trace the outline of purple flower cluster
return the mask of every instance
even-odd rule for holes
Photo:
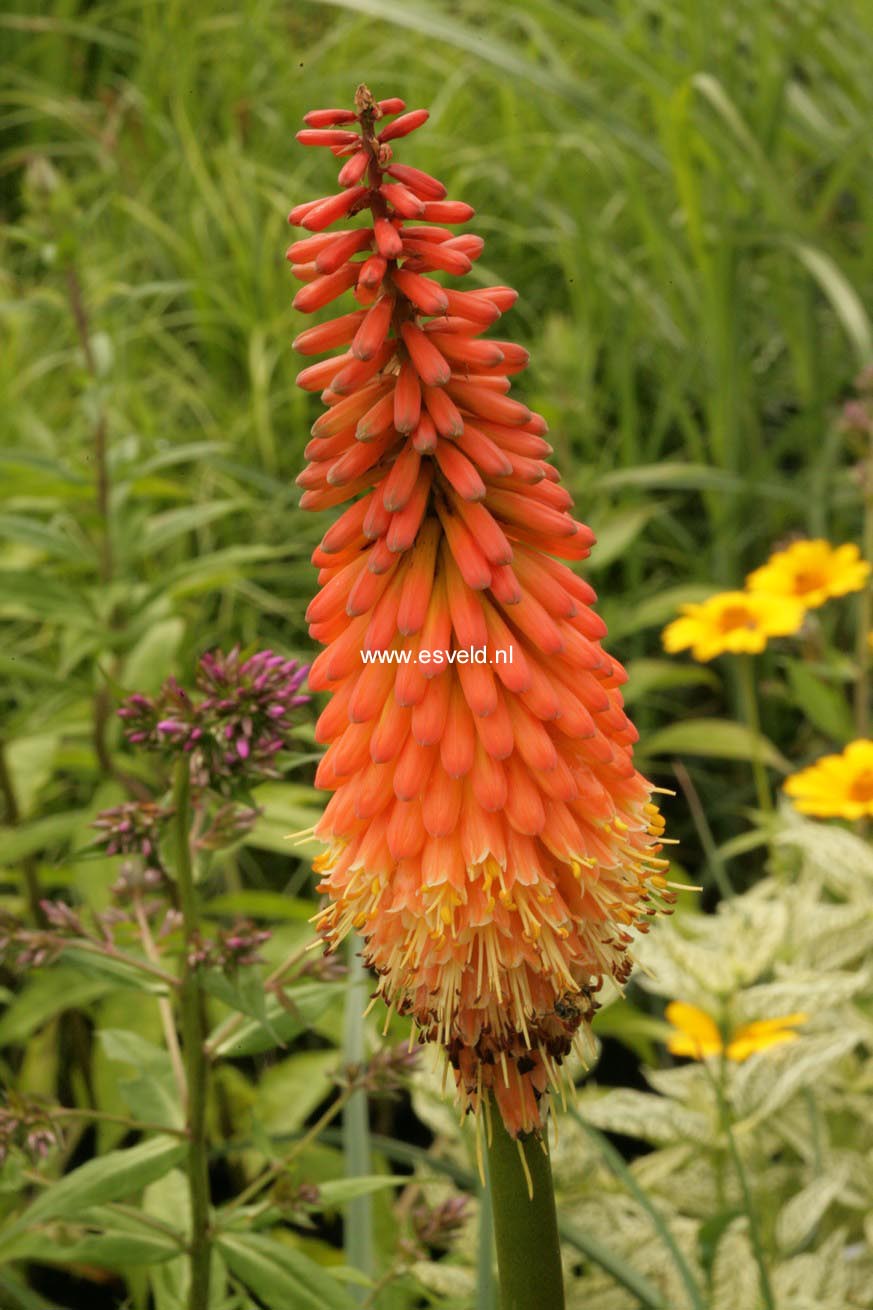
[[[231,928],[219,928],[216,938],[209,940],[199,936],[189,943],[187,951],[188,965],[193,968],[220,968],[228,977],[242,967],[262,962],[259,950],[272,936],[271,931],[258,929],[251,920],[238,920]]]
[[[44,1159],[59,1142],[59,1133],[43,1106],[31,1098],[10,1091],[6,1104],[0,1105],[0,1165],[12,1151],[21,1151],[34,1163]]]
[[[433,1208],[424,1204],[415,1207],[412,1212],[412,1222],[416,1237],[421,1245],[427,1248],[447,1249],[469,1219],[469,1196],[457,1194]]]
[[[157,844],[162,826],[173,812],[153,802],[138,801],[124,803],[102,811],[92,825],[100,831],[99,841],[104,847],[106,855],[141,855],[146,862],[155,862],[157,857]]]
[[[202,697],[196,701],[171,677],[154,699],[138,694],[129,697],[119,710],[129,743],[191,756],[193,785],[228,793],[235,785],[278,776],[274,757],[289,744],[293,712],[309,700],[301,691],[308,669],[269,650],[243,659],[237,646],[230,653],[210,652],[201,657],[195,683]]]

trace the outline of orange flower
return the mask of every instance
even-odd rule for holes
[[[632,766],[633,728],[622,710],[623,668],[600,647],[606,628],[591,608],[595,592],[562,562],[586,558],[594,536],[569,513],[572,502],[549,462],[545,420],[509,395],[511,376],[526,367],[527,353],[513,343],[481,336],[517,298],[507,286],[463,291],[443,287],[431,274],[464,275],[483,249],[480,237],[451,235],[442,224],[466,221],[474,212],[429,175],[395,162],[389,142],[424,123],[425,110],[404,114],[376,135],[379,121],[406,108],[400,100],[375,102],[363,86],[352,111],[317,110],[299,139],[344,157],[339,195],[297,206],[290,219],[318,233],[290,247],[295,274],[306,284],[294,303],[313,310],[352,289],[361,308],[300,334],[295,345],[306,354],[348,349],[304,370],[297,382],[321,393],[326,409],[313,426],[301,505],[320,510],[350,502],[314,553],[321,589],[307,612],[312,637],[325,646],[309,674],[311,688],[332,694],[316,730],[327,748],[316,782],[334,793],[316,831],[328,845],[316,863],[328,901],[317,921],[329,947],[358,930],[387,1005],[414,1018],[423,1037],[446,1047],[464,1103],[475,1111],[489,1089],[513,1134],[541,1127],[540,1098],[589,1020],[604,976],[627,979],[632,927],[647,931],[651,915],[671,902],[659,856],[663,823],[650,798],[653,788]],[[329,222],[367,209],[371,224],[325,235]]]

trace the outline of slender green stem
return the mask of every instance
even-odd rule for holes
[[[246,1204],[275,1179],[279,1177],[299,1155],[320,1136],[322,1132],[337,1116],[344,1108],[352,1094],[351,1090],[345,1090],[324,1112],[319,1118],[294,1144],[290,1150],[266,1169],[224,1207],[223,1214],[224,1218]]]
[[[520,1142],[513,1139],[504,1126],[496,1106],[492,1106],[488,1161],[501,1293],[500,1310],[562,1310],[565,1305],[556,1209],[550,1161],[546,1139],[530,1136]]]
[[[210,1207],[206,1121],[209,1063],[204,1049],[207,1032],[202,994],[196,970],[185,957],[180,992],[180,1015],[187,1090],[186,1121],[189,1140],[187,1167],[191,1226],[189,1255],[190,1261],[190,1280],[188,1310],[208,1310],[211,1254]],[[198,928],[198,914],[190,837],[191,821],[189,760],[184,758],[177,761],[173,792],[175,841],[174,864],[185,942],[192,943]]]
[[[771,791],[763,758],[760,720],[755,679],[754,661],[750,655],[744,654],[738,658],[740,687],[746,723],[755,739],[752,748],[752,764],[759,809],[765,814],[771,814],[773,810]]]
[[[637,1202],[642,1210],[648,1214],[654,1228],[671,1257],[688,1294],[690,1305],[696,1310],[705,1310],[704,1294],[697,1282],[685,1257],[672,1234],[668,1223],[654,1204],[645,1188],[641,1186],[621,1155],[604,1134],[585,1121],[576,1109],[571,1108],[569,1114],[582,1128],[596,1145],[611,1170]]]
[[[369,980],[366,968],[359,954],[360,942],[353,936],[348,945],[349,980],[345,1006],[343,1053],[346,1068],[361,1067],[365,1058],[363,1012],[366,1008]],[[343,1117],[343,1150],[346,1177],[366,1176],[372,1171],[369,1128],[369,1108],[366,1088],[361,1088],[348,1098]],[[344,1243],[346,1262],[352,1267],[367,1275],[374,1274],[372,1197],[362,1196],[351,1199],[346,1206],[344,1225]],[[364,1301],[367,1289],[352,1289],[352,1295],[360,1302]]]
[[[858,738],[867,738],[870,730],[870,649],[868,638],[873,622],[873,579],[869,579],[859,597],[856,655],[857,670],[854,694],[855,727]],[[865,560],[873,561],[873,444],[863,467],[864,485],[862,542],[862,555]]]
[[[96,1109],[75,1107],[53,1107],[50,1113],[53,1119],[105,1123],[123,1126],[132,1131],[161,1133],[187,1139],[187,1132],[183,1129],[160,1123],[136,1119],[129,1116],[111,1113]]]
[[[174,1017],[172,1002],[169,996],[157,996],[157,1002],[166,1044],[169,1054],[180,1101],[184,1101],[186,1094],[186,1075]],[[144,952],[153,965],[160,967],[161,961],[159,952],[152,936],[141,893],[134,894],[133,907],[139,930]]]
[[[730,900],[734,893],[724,861],[720,854],[707,818],[706,813],[695,786],[688,771],[680,761],[673,760],[673,770],[687,803],[702,847],[706,856],[707,866],[711,872],[723,900]]]
[[[178,988],[179,979],[165,970],[155,966],[146,961],[121,950],[107,942],[102,942],[90,937],[69,938],[64,943],[64,950],[79,950],[102,956],[106,958],[131,967],[162,982],[170,988]]]
[[[758,1213],[754,1205],[744,1165],[734,1136],[730,1104],[726,1091],[727,1075],[727,1057],[723,1051],[720,1061],[719,1075],[715,1077],[706,1059],[702,1061],[702,1066],[715,1092],[718,1104],[721,1127],[725,1137],[729,1155],[739,1184],[748,1223],[749,1236],[759,1275],[760,1291],[766,1310],[777,1310],[760,1232]]]

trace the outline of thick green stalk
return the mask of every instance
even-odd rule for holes
[[[488,1165],[501,1292],[500,1310],[562,1310],[565,1304],[554,1191],[546,1138],[529,1137],[519,1143],[509,1135],[496,1108],[492,1103],[492,1130],[488,1150]]]
[[[202,995],[196,970],[185,957],[180,990],[180,1011],[183,1051],[187,1087],[186,1124],[189,1140],[187,1167],[191,1226],[189,1251],[190,1279],[188,1310],[208,1310],[210,1273],[210,1199],[206,1134],[206,1112],[209,1066],[205,1050],[207,1031]],[[191,820],[189,759],[183,758],[177,762],[174,784],[175,872],[186,945],[192,943],[198,928],[198,915],[190,838]]]
[[[345,1008],[343,1054],[345,1067],[360,1068],[366,1060],[363,1013],[366,1007],[369,988],[369,976],[360,955],[360,941],[353,936],[348,942],[347,959],[349,974]],[[366,1088],[360,1088],[350,1096],[343,1113],[343,1150],[346,1176],[351,1178],[365,1176],[372,1172],[369,1126],[369,1108]],[[344,1233],[345,1259],[351,1267],[371,1277],[375,1271],[372,1200],[369,1195],[350,1199],[345,1208]],[[357,1300],[364,1301],[367,1289],[353,1288],[351,1294]]]

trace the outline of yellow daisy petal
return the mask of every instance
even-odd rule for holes
[[[804,620],[805,606],[797,597],[775,594],[730,591],[716,595],[701,603],[683,606],[680,616],[665,628],[662,634],[664,649],[671,653],[690,648],[694,659],[705,662],[723,653],[756,654],[762,651],[771,637],[789,635],[797,631]]]
[[[718,1028],[711,1016],[701,1009],[689,1003],[678,1001],[671,1001],[666,1008],[665,1015],[668,1021],[677,1031],[668,1038],[667,1049],[673,1054],[690,1058],[700,1059],[721,1052],[723,1048],[722,1038]]]
[[[743,1037],[738,1035],[729,1042],[726,1051],[727,1058],[735,1062],[743,1062],[752,1055],[774,1046],[797,1040],[799,1034],[792,1030],[782,1030],[762,1034],[756,1037]]]
[[[827,540],[815,539],[795,542],[785,550],[774,553],[766,563],[747,577],[747,588],[752,592],[760,592],[800,599],[808,609],[819,607],[831,598],[862,589],[867,583],[872,565],[861,559],[858,547],[851,542],[834,548]]]
[[[826,818],[837,817],[854,820],[873,814],[873,741],[861,739],[848,745],[842,754],[826,756],[813,765],[790,776],[783,785],[783,791],[792,798],[797,811],[811,816]]]

